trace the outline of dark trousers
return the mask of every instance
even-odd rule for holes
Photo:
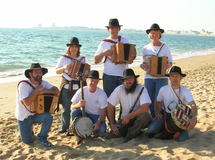
[[[122,137],[133,138],[135,138],[139,133],[140,135],[140,130],[143,128],[147,127],[147,126],[152,120],[151,115],[147,113],[146,113],[144,114],[143,114],[131,120],[130,121],[129,123],[125,125],[121,124],[120,127],[120,133]]]

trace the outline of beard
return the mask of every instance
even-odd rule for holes
[[[135,82],[130,86],[129,87],[124,85],[124,86],[126,93],[126,94],[133,93],[135,91],[137,84],[137,80],[135,80]]]
[[[31,80],[34,81],[41,82],[42,80],[42,76],[37,76],[35,77],[31,77]]]

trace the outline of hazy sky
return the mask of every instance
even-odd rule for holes
[[[102,28],[107,25],[110,18],[118,18],[124,28],[128,28],[145,29],[149,28],[152,23],[157,23],[166,30],[191,30],[189,29],[198,30],[204,29],[215,32],[215,0],[128,0],[64,0],[0,0],[0,27],[21,27],[25,28],[30,27],[35,27],[41,24],[45,27],[50,26],[54,23],[58,26],[82,26]]]

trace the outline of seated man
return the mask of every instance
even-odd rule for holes
[[[106,114],[107,100],[107,96],[105,92],[101,89],[97,87],[98,84],[100,79],[99,76],[99,72],[95,70],[91,70],[86,80],[87,84],[87,86],[83,87],[83,90],[84,100],[82,99],[81,94],[81,88],[78,90],[71,100],[72,103],[71,108],[72,106],[71,116],[73,121],[76,117],[81,116],[81,108],[83,107],[86,113],[87,117],[89,117],[92,121],[94,125],[93,130],[95,135],[98,136],[102,135],[106,130],[106,126],[105,122]],[[82,139],[77,138],[77,144]]]
[[[151,102],[146,88],[142,86],[137,83],[137,77],[139,77],[139,75],[135,75],[134,71],[131,69],[126,69],[123,73],[123,84],[117,87],[113,92],[108,99],[108,101],[107,116],[110,123],[111,133],[107,138],[118,137],[124,137],[123,142],[126,142],[135,137],[140,133],[141,128],[142,128],[146,127],[151,120],[152,119],[150,114],[149,113],[149,105]],[[121,108],[119,119],[119,123],[116,123],[115,116],[115,106],[117,105],[120,104]]]
[[[156,103],[156,119],[148,126],[148,130],[146,131],[151,137],[157,133],[160,133],[154,137],[166,139],[173,138],[174,138],[178,141],[184,141],[188,139],[189,138],[188,131],[188,130],[193,128],[196,124],[197,120],[197,108],[192,95],[190,91],[185,87],[181,85],[181,79],[187,75],[183,74],[180,67],[176,66],[173,66],[170,71],[166,76],[169,76],[170,84],[162,87],[159,92]],[[193,115],[193,116],[189,123],[187,130],[184,130],[177,127],[175,127],[174,123],[172,126],[167,128],[167,124],[169,124],[170,120],[169,118],[172,111],[175,106],[180,103],[191,106],[191,111]],[[162,109],[162,105],[163,103],[164,107]],[[174,125],[174,129],[172,128]],[[172,133],[169,132],[171,131]]]
[[[37,96],[45,93],[48,94],[53,94],[57,95],[59,92],[58,88],[52,85],[46,81],[42,80],[42,76],[48,72],[48,69],[44,68],[41,68],[40,64],[38,63],[32,63],[30,69],[25,70],[25,76],[30,80],[24,80],[20,82],[19,82],[18,86],[16,104],[16,117],[18,120],[18,126],[21,138],[23,142],[27,144],[31,144],[33,141],[33,133],[32,128],[33,124],[37,123],[42,124],[41,130],[39,134],[38,135],[38,139],[43,145],[49,147],[53,145],[47,140],[48,134],[49,131],[52,123],[53,118],[49,113],[37,114],[32,109],[32,105],[34,101]]]

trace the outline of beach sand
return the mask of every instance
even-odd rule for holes
[[[191,160],[211,159],[215,159],[215,81],[215,54],[210,54],[212,55],[199,56],[178,60],[173,64],[176,65],[181,66],[183,72],[184,72],[188,75],[183,79],[182,84],[188,87],[192,92],[199,109],[198,122],[195,129],[189,131],[191,138],[184,142],[177,142],[173,140],[161,140],[145,137],[143,134],[127,143],[122,143],[122,138],[107,140],[103,138],[88,138],[80,145],[76,145],[74,136],[70,137],[58,134],[60,120],[60,113],[54,115],[54,121],[49,135],[49,139],[54,145],[52,148],[48,149],[42,146],[36,141],[31,146],[23,144],[20,140],[17,127],[17,121],[14,116],[16,91],[17,83],[0,84],[0,141],[0,159],[14,160],[33,159],[83,159],[89,159],[93,160],[102,159],[114,159],[123,160],[136,159],[134,160],[145,159],[155,160],[164,159],[187,159]],[[46,80],[58,86],[60,82],[60,77],[47,77]],[[141,75],[138,82],[143,83],[143,72],[139,67],[135,67],[135,73]],[[40,127],[35,124],[34,132],[38,134]]]

